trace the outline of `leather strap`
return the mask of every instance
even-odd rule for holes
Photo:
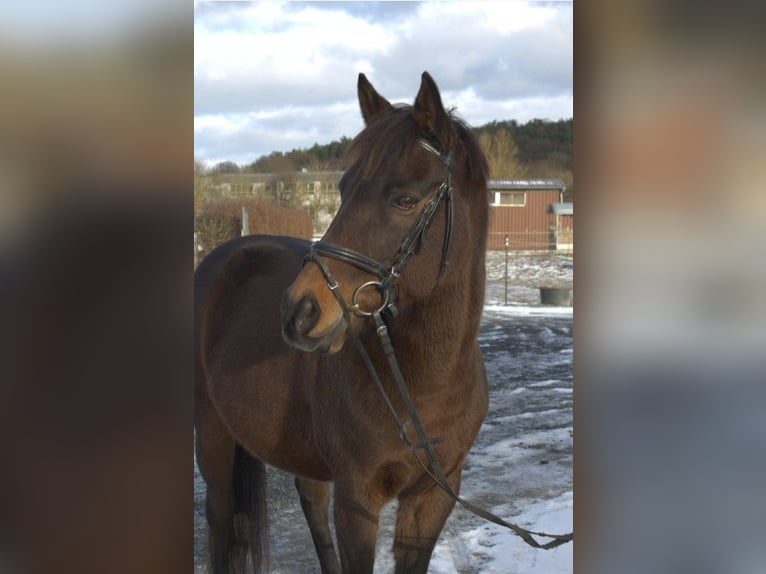
[[[404,429],[404,424],[394,408],[390,399],[387,395],[361,342],[355,337],[357,348],[363,356],[367,367],[394,418],[399,429],[399,435],[408,445],[425,472],[454,500],[472,513],[496,524],[510,529],[532,547],[543,549],[551,549],[573,540],[573,533],[561,534],[551,534],[525,529],[504,519],[463,499],[456,494],[449,483],[432,446],[441,439],[427,437],[397,362],[387,328],[380,314],[374,314],[377,334],[386,355],[392,375],[418,438],[418,444],[412,444]],[[416,450],[423,450],[428,460],[428,466],[416,455]],[[553,539],[546,543],[541,543],[534,539],[532,535]]]

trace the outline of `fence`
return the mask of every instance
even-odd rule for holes
[[[557,231],[553,231],[493,232],[488,233],[488,241],[487,250],[492,251],[503,251],[506,247],[511,251],[555,251],[561,253],[573,253],[573,232],[570,228]]]
[[[487,251],[502,251],[506,249],[506,237],[508,242],[508,250],[514,252],[554,252],[562,254],[573,254],[573,229],[562,229],[557,232],[552,230],[548,232],[489,232],[488,237]],[[195,266],[212,248],[226,240],[235,237],[240,234],[241,219],[221,220],[217,218],[209,222],[198,219],[198,225],[195,231]],[[322,233],[316,233],[312,235],[306,231],[297,234],[294,229],[286,230],[257,229],[251,232],[280,233],[290,235],[297,235],[317,240],[321,237]],[[217,230],[221,234],[220,238],[213,238],[212,233]],[[301,220],[302,228],[310,229],[309,224]],[[216,226],[213,231],[207,228],[212,226]],[[308,221],[308,214],[304,212],[304,216]],[[205,249],[202,245],[211,246]]]

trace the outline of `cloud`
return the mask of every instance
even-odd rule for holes
[[[386,52],[396,39],[384,26],[367,22],[344,11],[320,9],[309,6],[300,10],[282,8],[279,4],[261,2],[235,12],[231,8],[203,19],[195,25],[195,108],[199,114],[217,111],[239,112],[271,106],[331,103],[348,95],[346,79],[351,76],[348,71],[370,67],[369,58]]]
[[[211,164],[226,160],[233,161],[241,165],[250,163],[259,157],[275,151],[287,151],[298,148],[309,147],[315,143],[325,144],[344,135],[354,135],[364,126],[356,102],[335,104],[322,108],[320,115],[316,107],[293,107],[241,114],[224,114],[196,116],[194,121],[195,141],[195,158],[204,160]]]
[[[457,2],[379,2],[197,3],[195,13],[195,153],[203,159],[254,158],[278,149],[283,151],[354,135],[361,127],[356,101],[356,75],[362,71],[390,101],[413,102],[423,70],[428,70],[439,84],[446,105],[458,105],[460,114],[470,123],[477,124],[492,120],[572,117],[572,8],[569,3]]]

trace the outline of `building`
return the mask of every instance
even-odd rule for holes
[[[507,237],[509,249],[517,251],[536,251],[553,250],[571,252],[573,248],[573,204],[562,201],[567,185],[560,179],[528,179],[524,180],[490,180],[488,184],[490,199],[490,215],[488,241],[488,250],[505,250]],[[245,173],[237,174],[220,174],[213,176],[213,188],[224,197],[255,197],[281,205],[289,205],[307,208],[312,218],[315,234],[319,235],[325,231],[340,205],[339,184],[343,172],[303,172],[276,174]]]
[[[490,216],[488,242],[488,250],[503,250],[507,245],[510,250],[521,251],[556,250],[572,251],[573,219],[573,207],[571,203],[564,203],[563,198],[566,187],[562,179],[536,179],[532,180],[489,180],[488,185],[490,196]]]
[[[301,207],[305,208],[311,216],[315,233],[324,232],[340,206],[339,182],[343,172],[339,171],[316,172],[302,171],[285,173],[252,173],[218,174],[212,176],[212,185],[214,190],[223,197],[237,198],[244,197],[260,199],[277,205]]]
[[[573,252],[573,203],[569,202],[564,202],[560,203],[552,203],[549,208],[549,212],[554,216],[554,229],[553,248],[558,251],[562,251]]]
[[[343,172],[338,171],[320,172],[303,171],[284,173],[249,173],[217,174],[212,177],[214,188],[222,195],[228,197],[261,197],[274,203],[286,205],[300,204],[300,199],[309,194],[316,194],[317,197],[321,196],[336,197],[339,193],[338,184]]]

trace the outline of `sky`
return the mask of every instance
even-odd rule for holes
[[[194,2],[194,157],[210,165],[227,160],[243,165],[274,151],[289,151],[356,135],[363,126],[356,95],[357,76],[362,71],[381,95],[393,102],[413,103],[423,70],[430,73],[441,90],[443,103],[471,125],[478,126],[491,121],[515,120],[521,123],[537,118],[554,120],[573,117],[573,39],[571,2],[457,1],[392,2]]]

